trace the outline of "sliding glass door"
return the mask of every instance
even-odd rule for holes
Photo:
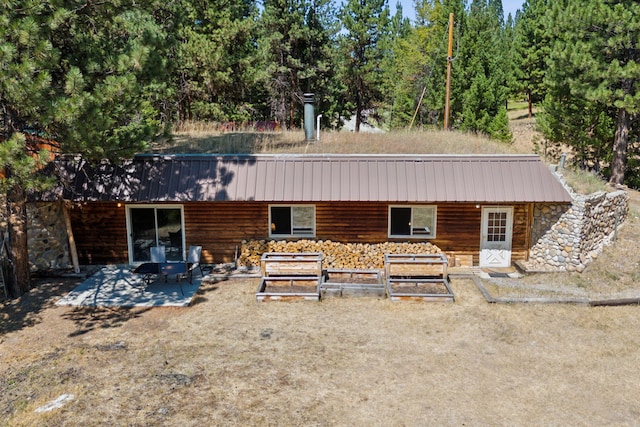
[[[183,211],[182,206],[166,205],[136,205],[127,207],[127,222],[129,241],[129,260],[131,264],[150,261],[150,248],[154,246],[165,246],[167,261],[182,261],[184,257]]]

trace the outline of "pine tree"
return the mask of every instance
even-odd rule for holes
[[[526,0],[516,20],[514,47],[516,77],[518,89],[526,94],[528,102],[528,111],[529,117],[533,117],[533,104],[542,101],[545,93],[544,78],[546,71],[546,63],[550,50],[550,42],[545,29],[544,18],[548,8],[546,0]]]
[[[340,17],[343,27],[343,32],[340,38],[340,48],[345,62],[343,66],[343,80],[346,86],[345,96],[352,106],[355,113],[355,131],[359,132],[361,123],[366,119],[366,112],[379,105],[383,98],[382,88],[384,75],[381,66],[385,53],[385,42],[389,36],[389,8],[386,0],[349,0],[342,6]]]
[[[79,153],[88,158],[119,158],[141,149],[159,128],[158,112],[153,104],[163,93],[163,83],[157,77],[162,74],[163,64],[161,50],[163,36],[149,11],[125,2],[88,3],[69,10],[61,6],[62,1],[5,1],[0,16],[0,123],[0,164],[3,170],[0,189],[6,196],[10,245],[9,257],[13,266],[13,277],[9,280],[11,296],[17,297],[30,289],[27,239],[26,198],[29,191],[45,188],[46,180],[37,173],[49,157],[44,152],[35,157],[32,153],[39,145],[30,143],[36,136],[54,139],[63,153]],[[150,3],[152,10],[158,5]]]
[[[177,100],[179,120],[245,121],[251,118],[259,89],[254,84],[257,70],[255,40],[257,7],[254,0],[228,0],[214,3],[188,0],[182,0],[175,5],[177,25],[172,36],[177,40],[176,47],[175,60],[171,65],[171,72]]]
[[[508,121],[503,120],[506,115],[506,65],[501,53],[502,39],[501,17],[496,15],[498,9],[495,5],[490,7],[486,0],[473,0],[466,23],[462,39],[462,52],[460,60],[461,76],[464,86],[462,114],[457,116],[457,125],[463,130],[486,134],[504,141],[510,141],[512,137],[508,127]]]
[[[329,44],[331,39],[332,30],[329,23],[333,20],[329,0],[269,0],[265,2],[260,24],[260,53],[262,57],[263,71],[259,79],[267,89],[269,105],[272,117],[289,127],[296,127],[301,116],[303,92],[322,90],[328,77],[331,73]]]
[[[611,175],[609,180],[610,184],[623,184],[625,177],[630,133],[634,131],[632,125],[640,109],[640,95],[637,90],[640,78],[640,3],[629,0],[612,1],[598,0],[580,0],[567,2],[565,9],[562,3],[555,4],[549,16],[548,30],[554,42],[550,57],[548,81],[552,89],[556,90],[566,84],[571,96],[589,101],[615,111],[615,128],[611,159]]]
[[[410,125],[442,125],[444,112],[449,14],[453,12],[456,26],[454,43],[458,46],[459,27],[464,18],[464,3],[460,1],[425,0],[416,3],[416,24],[402,37],[397,40],[394,50],[398,77],[394,79],[395,88],[394,99],[394,128]],[[452,84],[452,98],[454,104],[458,94],[459,82],[454,78]]]

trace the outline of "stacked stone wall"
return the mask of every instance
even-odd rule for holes
[[[530,251],[529,261],[525,263],[527,269],[545,271],[583,271],[595,258],[611,240],[617,229],[626,219],[628,212],[628,195],[623,190],[609,193],[601,192],[586,196],[573,194],[574,201],[570,204],[545,204],[535,205],[533,219],[532,241],[535,242]]]
[[[39,203],[37,204],[28,204],[27,210],[28,216],[28,235],[29,257],[30,267],[32,271],[46,270],[54,268],[66,268],[70,263],[70,256],[68,240],[65,228],[63,207],[61,203]]]

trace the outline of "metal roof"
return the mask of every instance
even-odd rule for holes
[[[208,201],[320,202],[337,201],[424,202],[571,202],[571,197],[568,192],[536,155],[324,155],[141,155],[120,165],[105,163],[95,166],[78,159],[61,160],[57,164],[57,174],[66,185],[46,197],[59,197],[79,201],[165,202]]]

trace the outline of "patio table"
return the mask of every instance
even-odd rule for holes
[[[169,275],[176,275],[176,281],[180,281],[182,275],[186,275],[187,271],[187,264],[183,262],[166,262],[162,263],[154,262],[146,262],[141,264],[133,270],[134,273],[143,275],[143,281],[148,285],[152,280],[153,276],[158,275],[163,275],[166,282]]]

